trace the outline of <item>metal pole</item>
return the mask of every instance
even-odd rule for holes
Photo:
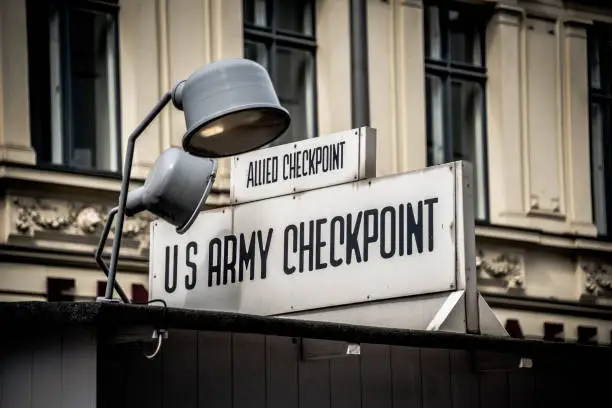
[[[107,216],[107,221],[104,227],[99,243],[98,247],[95,253],[95,259],[100,268],[102,269],[108,280],[109,274],[109,270],[106,264],[102,258],[102,253],[112,225],[115,216],[118,210],[118,207],[114,207],[114,208],[110,210]],[[115,280],[114,285],[115,289],[124,303],[131,303],[129,299],[120,284]]]
[[[367,27],[367,0],[350,0],[350,38],[351,60],[351,88],[352,96],[351,100],[352,112],[352,127],[356,128],[370,125],[369,96],[368,42]]]
[[[171,100],[172,91],[166,93],[153,109],[131,134],[128,139],[123,175],[119,200],[115,233],[111,255],[108,278],[105,296],[101,301],[112,301],[113,290],[116,277],[116,271],[124,221],[126,204],[134,150],[136,140],[161,111]]]

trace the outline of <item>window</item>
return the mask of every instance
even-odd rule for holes
[[[612,236],[609,226],[609,220],[612,214],[612,188],[605,188],[612,180],[612,77],[610,73],[612,69],[612,27],[594,26],[588,36],[589,61],[590,103],[590,126],[593,204],[594,219],[598,232],[601,236]]]
[[[42,165],[54,165],[85,170],[118,171],[120,162],[119,113],[117,42],[117,0],[96,1],[84,0],[27,0],[30,107],[31,131],[38,162]]]
[[[427,157],[428,165],[435,165],[455,160],[466,160],[474,165],[475,218],[482,220],[487,218],[485,126],[485,85],[487,77],[484,36],[486,25],[485,13],[479,8],[459,3],[450,5],[442,1],[428,4],[425,8],[425,54],[427,133]]]
[[[245,57],[259,63],[268,70],[281,104],[291,113],[292,123],[288,130],[271,145],[278,145],[313,137],[316,133],[315,93],[316,86],[315,69],[315,56],[316,46],[314,14],[315,16],[314,0],[244,0],[244,49]]]

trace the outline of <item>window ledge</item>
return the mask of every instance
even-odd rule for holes
[[[482,290],[481,293],[491,307],[498,308],[520,310],[535,312],[584,317],[612,321],[612,308],[606,306],[585,304],[574,301],[565,301],[552,298],[548,298],[491,293]]]
[[[102,193],[102,195],[110,194],[114,195],[120,193],[121,183],[121,175],[111,173],[99,173],[57,168],[47,168],[8,162],[0,162],[0,181],[2,185],[12,184],[15,190],[31,190],[34,186],[37,191],[53,189],[56,193],[60,187],[64,193],[69,190],[77,194],[83,195],[85,191]],[[214,186],[207,202],[208,206],[217,206],[229,204],[229,190]],[[144,179],[132,177],[130,189],[140,186],[144,183]]]
[[[14,181],[25,182],[29,184],[58,186],[65,187],[72,187],[82,189],[115,192],[120,192],[121,180],[120,175],[110,174],[96,174],[92,172],[81,172],[56,168],[43,168],[35,166],[4,162],[0,164],[0,179],[4,181]],[[142,184],[143,180],[134,180],[133,184]]]
[[[491,224],[499,226],[506,226],[510,228],[515,228],[540,232],[556,236],[572,236],[583,237],[597,240],[597,227],[592,223],[575,221],[569,220],[567,214],[557,213],[549,211],[531,211],[525,214],[517,213],[504,213],[491,218]]]
[[[5,263],[24,264],[50,266],[68,267],[81,268],[85,270],[89,270],[95,273],[101,273],[95,262],[91,251],[66,250],[64,249],[23,246],[4,244],[0,244],[0,255]],[[118,269],[124,272],[143,274],[148,274],[148,257],[124,255],[122,254]]]
[[[574,250],[582,252],[612,252],[612,242],[586,236],[566,234],[558,234],[536,230],[529,229],[496,225],[476,225],[476,232],[477,239],[499,240],[500,241],[513,242],[524,245],[529,244],[548,248],[570,250]]]

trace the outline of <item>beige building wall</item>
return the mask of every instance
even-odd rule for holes
[[[549,299],[576,307],[586,294],[592,304],[608,303],[603,296],[591,296],[608,292],[597,276],[609,277],[611,244],[597,240],[592,211],[588,102],[588,86],[586,28],[596,20],[612,20],[612,10],[570,5],[561,0],[487,2],[495,9],[486,29],[488,191],[490,224],[477,227],[478,261],[481,290],[496,299],[496,311],[502,319],[529,319],[523,329],[538,337],[543,325],[523,316],[508,299],[523,298],[534,308],[551,308]],[[6,289],[0,299],[43,299],[27,293],[44,293],[46,277],[74,277],[76,294],[95,297],[97,281],[104,279],[91,256],[107,212],[117,198],[120,179],[37,169],[30,135],[25,0],[2,0],[0,6],[0,181],[3,193],[0,208],[0,292]],[[220,59],[243,56],[242,0],[122,0],[119,24],[122,141],[168,89],[198,67]],[[423,32],[423,5],[421,0],[369,0],[368,13],[371,126],[378,129],[378,176],[426,167],[425,86]],[[349,0],[318,0],[316,9],[318,126],[320,136],[351,128],[349,30]],[[138,141],[134,163],[135,186],[142,180],[158,155],[167,147],[179,145],[185,127],[181,112],[168,107]],[[123,284],[147,284],[148,216],[129,221],[119,278]],[[227,159],[222,164],[210,205],[222,205],[228,202],[229,170]],[[585,325],[601,325],[600,340],[610,342],[610,327],[598,320],[585,320]],[[545,319],[563,321],[563,316],[550,312]],[[574,319],[569,324],[573,337],[576,324]],[[595,307],[583,305],[581,311]]]

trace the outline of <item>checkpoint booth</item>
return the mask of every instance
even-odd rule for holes
[[[232,158],[230,206],[203,211],[188,231],[181,233],[162,219],[152,222],[148,305],[104,303],[8,303],[0,305],[0,319],[4,324],[0,377],[0,407],[411,407],[590,406],[606,399],[600,392],[610,376],[599,373],[612,363],[611,347],[511,339],[476,288],[472,169],[469,163],[455,162],[403,174],[376,178],[376,130],[360,128],[323,137],[255,151]]]

